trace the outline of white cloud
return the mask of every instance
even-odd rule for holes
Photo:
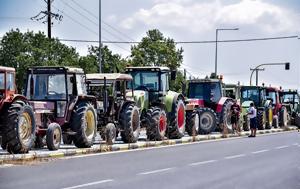
[[[141,9],[121,22],[121,26],[126,29],[132,29],[139,24],[143,24],[149,27],[171,27],[177,29],[188,29],[193,32],[196,33],[206,32],[220,25],[230,25],[242,27],[245,25],[252,25],[263,31],[271,33],[288,32],[295,32],[300,29],[299,20],[299,15],[289,10],[279,6],[264,2],[261,0],[245,0],[232,4],[223,4],[220,0],[205,2],[201,2],[194,0],[173,0],[169,1],[163,0],[155,0],[155,5],[149,9]]]

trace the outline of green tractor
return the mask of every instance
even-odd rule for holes
[[[180,138],[184,136],[185,130],[185,110],[184,97],[182,94],[169,90],[169,76],[171,72],[171,79],[174,80],[176,76],[176,71],[170,71],[170,69],[166,67],[127,67],[125,72],[131,75],[133,79],[132,83],[134,91],[134,99],[140,109],[141,126],[146,128],[147,138],[150,140],[163,140],[165,136],[171,139]]]
[[[266,88],[259,86],[241,86],[241,94],[240,103],[242,108],[242,112],[240,116],[240,120],[243,128],[243,130],[247,131],[250,129],[250,125],[247,113],[251,103],[255,103],[254,104],[257,109],[258,125],[258,129],[262,130],[265,129],[269,129],[272,127],[273,117],[272,109],[272,105],[271,101],[266,99]]]
[[[289,116],[289,120],[291,125],[295,125],[299,127],[300,127],[300,103],[299,105],[300,96],[297,90],[282,90],[284,91],[280,91],[279,94],[283,104],[286,108]]]

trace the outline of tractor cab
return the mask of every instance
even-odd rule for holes
[[[295,117],[294,113],[295,114],[299,112],[300,112],[300,107],[299,100],[300,102],[300,97],[297,91],[298,90],[286,90],[284,91],[280,91],[279,96],[280,94],[280,98],[285,106],[286,106],[288,113],[293,117]]]
[[[279,94],[280,90],[278,88],[274,87],[267,87],[266,90],[266,99],[271,101],[273,108],[273,114],[276,115],[279,113],[279,109],[280,110],[282,106],[281,101]]]
[[[165,97],[166,96],[168,91],[169,91],[169,75],[170,71],[169,68],[165,67],[127,67],[126,69],[126,73],[130,74],[133,78],[132,82],[128,82],[128,88],[130,88],[132,84],[133,85],[134,93],[135,93],[134,97],[143,96],[148,96],[148,103],[149,103],[147,107],[151,106],[151,104],[159,103],[163,102],[162,101],[161,97]]]
[[[192,100],[197,99],[199,108],[200,107],[209,107],[215,110],[217,106],[218,103],[222,97],[223,96],[222,91],[222,84],[220,80],[218,79],[195,79],[189,81],[188,88],[187,99],[188,97],[189,101],[194,101]]]
[[[245,107],[249,107],[251,102],[253,102],[255,106],[255,107],[260,108],[258,107],[263,107],[265,104],[266,98],[265,94],[266,92],[264,87],[256,86],[242,86],[241,89],[241,97],[240,101],[242,106]]]
[[[2,102],[4,102],[6,98],[12,97],[16,92],[15,81],[15,69],[13,68],[0,66],[0,103],[1,101],[0,106],[2,105]]]

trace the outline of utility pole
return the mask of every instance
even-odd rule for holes
[[[48,16],[47,20],[48,28],[48,38],[51,39],[51,24],[52,26],[51,17],[51,13],[50,15],[51,11],[51,0],[47,0],[47,10]]]
[[[51,5],[54,0],[45,0],[45,1],[47,4],[47,10],[45,11],[41,11],[35,16],[30,18],[32,19],[30,20],[41,21],[41,19],[43,24],[47,23],[48,38],[51,39],[52,35],[51,32],[51,28],[53,23],[52,22],[52,18],[56,19],[54,20],[62,21],[63,16],[59,14],[51,12]]]
[[[250,71],[255,71],[256,73],[256,86],[258,86],[258,73],[259,71],[263,71],[266,69],[262,68],[263,69],[257,68],[253,68],[255,69],[250,68]]]
[[[101,0],[99,0],[99,58],[98,56],[99,62],[99,73],[102,73],[102,61],[101,46]]]

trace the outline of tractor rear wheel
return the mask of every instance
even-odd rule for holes
[[[140,132],[140,119],[139,110],[137,106],[136,106],[132,103],[128,104],[123,108],[123,109],[120,114],[120,118],[119,122],[121,126],[121,137],[124,143],[134,143],[138,140]]]
[[[57,150],[59,149],[61,142],[62,137],[62,133],[60,125],[56,123],[50,123],[46,132],[46,140],[47,148],[52,151]]]
[[[3,138],[2,145],[4,145],[9,153],[15,154],[20,153],[27,153],[31,148],[34,142],[35,134],[35,121],[33,109],[26,103],[22,101],[17,100],[11,104],[4,118],[3,129]]]
[[[146,131],[148,140],[154,140],[158,141],[163,140],[166,133],[167,127],[167,116],[165,111],[159,107],[155,106],[147,110],[147,112],[145,118],[147,122]]]
[[[197,136],[199,133],[199,124],[200,126],[199,112],[196,110],[192,111],[190,111],[186,112],[186,130],[189,136]]]
[[[184,136],[185,130],[185,105],[182,99],[180,98],[178,98],[176,102],[172,105],[172,111],[170,115],[171,115],[169,121],[170,124],[168,130],[168,135],[170,139],[176,139],[181,138]]]
[[[264,112],[265,111],[258,110],[257,117],[257,121],[258,125],[257,125],[259,130],[264,130],[265,128]]]
[[[286,107],[283,106],[281,109],[279,116],[279,126],[282,127],[287,126],[288,122],[288,113]]]
[[[223,105],[222,111],[221,114],[221,118],[220,123],[223,123],[224,128],[222,129],[227,128],[228,132],[232,133],[233,132],[233,128],[231,122],[231,106],[233,105],[233,101],[231,100],[226,100],[224,104]]]
[[[93,106],[87,102],[80,102],[76,107],[73,114],[71,118],[72,122],[71,123],[71,129],[76,133],[73,138],[74,139],[73,141],[76,147],[81,148],[91,147],[93,144],[96,134],[97,125],[96,112]]]
[[[198,108],[199,116],[199,134],[208,134],[214,131],[216,131],[215,130],[217,126],[217,116],[215,112],[212,109],[208,108],[200,108],[199,110]]]

